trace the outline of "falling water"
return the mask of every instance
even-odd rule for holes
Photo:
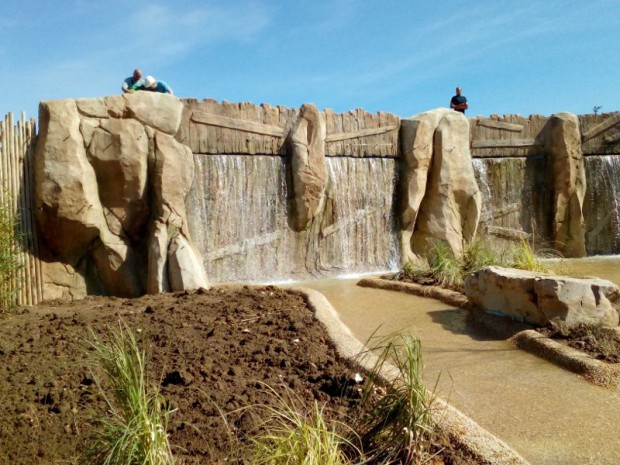
[[[289,187],[287,159],[281,157],[269,156],[213,156],[195,155],[196,170],[194,184],[188,200],[189,221],[192,238],[203,258],[209,278],[214,282],[231,281],[275,281],[393,269],[398,261],[393,210],[396,165],[394,160],[382,159],[327,158],[329,180],[322,214],[317,217],[305,231],[295,233],[289,225]]]
[[[515,238],[525,233],[533,233],[537,240],[548,240],[551,232],[550,212],[552,197],[546,180],[545,169],[545,161],[543,157],[532,157],[508,158],[481,158],[473,159],[473,165],[476,177],[482,196],[481,230],[486,230],[494,234],[504,235],[508,238]]]
[[[620,156],[589,156],[585,158],[586,179],[587,185],[583,208],[586,227],[586,247],[588,255],[611,254],[620,254]]]
[[[393,205],[396,181],[395,177],[396,163],[394,159],[376,158],[372,159],[364,158],[330,157],[327,161],[330,180],[327,196],[329,201],[333,202],[333,211],[332,218],[326,217],[321,232],[323,238],[321,248],[322,262],[329,261],[332,267],[349,272],[362,272],[397,268],[399,262],[396,238],[396,231]]]

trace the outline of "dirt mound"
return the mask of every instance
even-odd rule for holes
[[[147,352],[151,382],[160,385],[162,393],[175,409],[170,430],[170,439],[180,463],[216,463],[229,455],[228,432],[217,409],[230,412],[242,406],[273,403],[274,399],[261,384],[290,386],[302,400],[319,399],[345,414],[352,400],[341,396],[342,382],[352,374],[326,339],[325,330],[315,319],[300,296],[273,287],[247,288],[236,289],[216,289],[207,292],[168,294],[131,299],[93,297],[71,303],[49,302],[31,309],[22,309],[15,315],[2,315],[0,321],[0,464],[70,463],[79,455],[93,430],[90,419],[104,412],[105,404],[99,395],[88,366],[90,330],[100,335],[109,327],[116,327],[121,317],[138,336],[141,345]],[[234,432],[247,428],[250,416],[239,414],[228,419]]]

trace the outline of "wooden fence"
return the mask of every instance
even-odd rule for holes
[[[43,300],[43,288],[42,269],[39,252],[39,247],[33,208],[33,165],[36,136],[36,124],[34,119],[27,120],[24,113],[21,120],[14,122],[13,114],[9,113],[0,124],[0,205],[6,205],[11,213],[17,218],[15,246],[18,251],[18,257],[19,268],[11,280],[10,286],[15,293],[15,303],[22,305],[33,305]]]

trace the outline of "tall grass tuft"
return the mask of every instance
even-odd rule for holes
[[[9,195],[5,193],[1,196],[0,205],[0,312],[7,312],[13,309],[17,304],[17,297],[20,287],[19,272],[23,267],[18,258],[20,235],[17,231],[20,222],[19,216],[14,213],[11,204],[11,199]]]
[[[443,286],[453,288],[461,288],[463,283],[464,274],[461,260],[455,256],[448,244],[442,241],[436,241],[433,245],[429,261],[430,270],[433,277],[437,283]]]
[[[253,450],[250,462],[253,465],[347,465],[353,462],[348,458],[347,451],[354,456],[359,456],[359,451],[352,441],[344,438],[337,430],[353,431],[347,426],[338,422],[328,422],[324,410],[315,399],[311,411],[302,414],[295,406],[296,402],[293,394],[287,390],[288,396],[279,395],[273,388],[268,387],[276,400],[275,406],[266,405],[249,407],[254,410],[259,410],[265,415],[260,415],[264,420],[260,427],[262,432],[251,438]]]
[[[537,272],[549,272],[548,268],[543,265],[538,255],[531,244],[524,239],[521,239],[519,245],[514,252],[512,266],[518,269]]]
[[[431,408],[434,401],[434,395],[428,391],[422,380],[422,353],[420,340],[414,337],[401,334],[381,341],[377,344],[371,345],[372,351],[379,354],[377,361],[369,374],[369,379],[363,390],[361,404],[363,411],[359,417],[357,430],[361,438],[364,451],[371,463],[408,465],[422,462],[430,457],[430,445],[436,431],[431,416]],[[396,368],[396,375],[385,384],[381,381],[380,372],[389,364]]]
[[[86,462],[95,465],[173,465],[174,461],[166,431],[171,414],[158,390],[150,390],[147,386],[145,353],[139,349],[136,339],[131,330],[122,322],[117,330],[108,330],[109,342],[105,342],[94,335],[91,344],[95,352],[93,373],[99,371],[104,375],[102,380],[94,373],[94,378],[101,394],[107,405],[108,415],[100,420],[102,428],[96,435],[92,444],[86,453]]]

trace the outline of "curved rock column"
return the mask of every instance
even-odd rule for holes
[[[469,149],[469,123],[463,114],[446,109],[438,109],[401,121],[401,147],[404,159],[404,168],[401,187],[401,244],[403,261],[427,261],[429,249],[433,242],[440,240],[448,244],[456,257],[462,254],[464,244],[472,241],[476,233],[481,211],[481,195],[476,182]]]
[[[319,213],[325,193],[328,175],[325,157],[325,149],[326,127],[324,116],[314,104],[302,104],[299,117],[295,122],[291,130],[289,137],[291,149],[292,175],[293,181],[294,203],[293,225],[296,232],[305,230],[314,217]]]
[[[194,174],[193,156],[189,148],[178,142],[170,135],[157,131],[154,138],[154,151],[150,160],[151,170],[150,185],[153,193],[152,206],[152,224],[149,238],[148,257],[148,275],[147,292],[158,293],[169,289],[175,291],[191,288],[208,287],[208,281],[199,255],[191,244],[185,211],[185,199],[190,189]]]
[[[546,142],[546,151],[551,163],[551,170],[553,193],[553,238],[555,242],[555,247],[566,257],[582,257],[586,256],[585,243],[585,222],[583,214],[583,205],[586,188],[585,165],[581,145],[581,137],[577,115],[566,113],[559,113],[551,116],[547,125],[545,138]]]

